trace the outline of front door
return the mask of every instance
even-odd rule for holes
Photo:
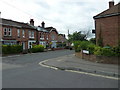
[[[25,42],[22,42],[22,45],[24,51],[25,49]]]

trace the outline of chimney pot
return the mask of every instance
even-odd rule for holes
[[[44,27],[45,29],[45,25],[44,21],[41,23],[43,29]]]
[[[109,8],[110,8],[114,6],[114,1],[109,1]]]
[[[30,19],[30,24],[34,26],[34,20],[32,19]]]

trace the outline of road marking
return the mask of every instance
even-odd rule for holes
[[[64,70],[64,71],[78,73],[88,75],[99,77],[108,78],[109,79],[120,80],[120,78],[109,76],[102,75],[98,74],[89,73],[80,71],[70,70]],[[38,64],[44,67],[50,68],[55,70],[59,70],[57,67],[53,66],[51,66],[43,64],[44,63],[48,61],[50,59],[42,61]]]
[[[13,55],[11,56],[6,56],[1,58],[4,58],[15,57],[22,56],[20,55]]]
[[[46,65],[42,64],[47,61],[49,60],[44,60],[46,61],[42,61],[38,64],[44,67],[50,68],[56,70],[58,70],[58,68]]]
[[[90,73],[78,71],[70,70],[65,70],[65,71],[78,73],[83,74],[94,76],[106,78],[110,79],[119,80],[120,80],[120,78],[119,78],[108,76],[97,74]]]

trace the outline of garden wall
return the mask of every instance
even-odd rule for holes
[[[76,56],[80,58],[85,59],[91,61],[100,63],[113,64],[119,64],[120,66],[120,60],[119,62],[120,58],[120,57],[110,56],[111,57],[105,56],[101,56],[91,55],[80,52],[76,52],[75,55]]]

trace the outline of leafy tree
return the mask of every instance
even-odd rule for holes
[[[81,31],[77,32],[72,33],[74,34],[69,34],[68,37],[69,39],[68,40],[69,42],[78,41],[86,41],[86,35],[81,33]]]

